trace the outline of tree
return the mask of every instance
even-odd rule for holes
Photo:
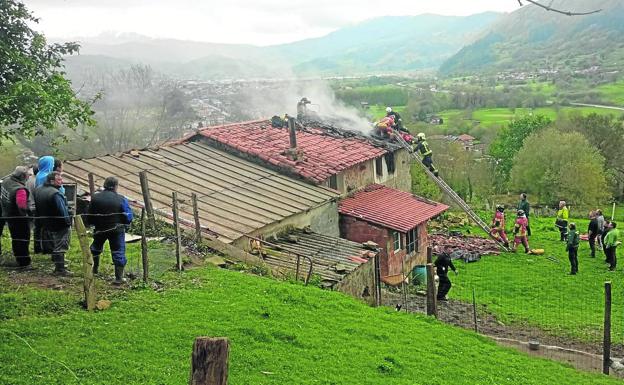
[[[524,140],[530,135],[538,131],[551,124],[551,120],[541,115],[529,115],[518,120],[514,120],[500,130],[496,138],[491,144],[489,150],[490,155],[495,158],[497,164],[495,169],[496,173],[496,178],[499,189],[502,189],[508,182],[513,164],[514,158],[518,152],[523,146]]]
[[[30,138],[55,129],[58,123],[74,128],[83,123],[93,125],[92,112],[89,103],[79,100],[72,89],[71,84],[64,76],[63,67],[63,56],[78,52],[79,44],[69,43],[47,45],[44,35],[31,29],[28,24],[39,22],[21,1],[15,0],[2,0],[0,4],[0,142],[17,134]]]
[[[513,168],[511,172],[511,185],[517,191],[524,191],[537,196],[540,202],[551,204],[561,199],[568,201],[577,206],[590,205],[594,206],[604,202],[610,198],[604,168],[605,159],[596,148],[592,146],[584,136],[579,133],[562,132],[553,127],[534,133],[525,140],[513,163]]]

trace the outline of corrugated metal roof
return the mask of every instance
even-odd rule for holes
[[[139,171],[147,170],[153,207],[171,213],[171,192],[177,190],[179,199],[184,201],[180,206],[180,217],[193,224],[191,193],[197,193],[201,225],[218,234],[221,241],[228,243],[267,225],[318,206],[337,197],[338,193],[326,188],[312,185],[281,175],[276,172],[211,147],[206,144],[196,142],[179,144],[118,155],[109,155],[95,158],[64,162],[64,172],[84,186],[88,186],[88,172],[93,173],[99,186],[107,176],[119,177],[119,192],[137,203],[143,201],[139,177]]]
[[[266,263],[279,267],[286,268],[293,272],[296,267],[296,258],[287,256],[285,252],[306,256],[312,259],[313,267],[313,273],[319,275],[331,287],[368,260],[368,257],[372,257],[375,253],[364,248],[361,244],[344,239],[296,229],[269,242],[272,244],[278,246],[283,255],[281,259],[274,255],[266,255],[264,259]],[[307,273],[309,262],[305,259],[301,259],[301,274]],[[276,248],[267,247],[272,251]]]
[[[237,123],[203,129],[199,131],[200,135],[215,141],[232,150],[253,156],[271,165],[286,169],[304,178],[319,184],[331,176],[352,166],[387,153],[386,149],[374,145],[370,142],[360,137],[340,137],[328,135],[322,128],[307,125],[305,131],[297,129],[297,149],[301,156],[298,160],[293,160],[287,156],[286,151],[290,148],[289,134],[287,128],[278,128],[272,127],[270,121],[266,120]],[[183,140],[190,140],[190,136]]]
[[[389,188],[382,185],[375,184],[367,187],[351,196],[342,200],[339,204],[339,212],[343,215],[347,215],[397,231],[406,232],[447,210],[449,206],[418,197],[409,193]]]

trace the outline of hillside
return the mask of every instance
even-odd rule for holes
[[[602,9],[602,12],[585,16],[569,16],[547,11],[534,5],[528,5],[502,17],[483,33],[480,38],[465,47],[441,65],[440,72],[445,75],[503,71],[536,71],[542,69],[557,69],[584,70],[596,65],[612,69],[620,69],[624,54],[624,43],[621,38],[624,31],[624,3],[617,0],[557,0],[551,5],[565,10],[584,11]]]
[[[343,28],[320,38],[304,40],[289,44],[261,47],[249,45],[234,45],[164,39],[151,39],[140,35],[126,34],[120,37],[111,35],[92,38],[76,38],[82,43],[81,55],[68,60],[68,70],[70,74],[88,65],[97,65],[101,60],[104,66],[112,62],[142,63],[151,65],[155,69],[175,77],[201,79],[215,79],[249,77],[285,77],[299,75],[344,75],[429,69],[435,69],[490,24],[499,18],[500,14],[488,12],[465,17],[430,15],[385,17],[375,18],[350,27]]]
[[[341,294],[213,268],[202,268],[179,274],[170,272],[159,289],[139,288],[115,297],[112,308],[103,312],[89,313],[79,309],[64,284],[62,290],[39,289],[23,286],[16,288],[8,284],[6,272],[0,272],[0,331],[2,335],[0,383],[17,385],[44,384],[183,384],[188,380],[192,342],[196,336],[227,336],[231,341],[229,384],[358,384],[536,384],[617,384],[617,379],[576,371],[570,367],[547,360],[531,358],[510,349],[501,348],[492,342],[471,332],[445,325],[423,316],[396,312],[392,309],[373,309]]]

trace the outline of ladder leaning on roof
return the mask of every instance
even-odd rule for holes
[[[405,141],[401,135],[396,131],[393,132],[394,137],[401,146],[406,149],[413,159],[415,159],[425,172],[442,190],[450,198],[469,216],[471,220],[475,223],[493,239],[497,242],[500,247],[505,251],[510,251],[506,246],[497,239],[492,236],[490,227],[482,220],[460,196],[441,178],[434,175],[422,162],[419,156],[413,149],[411,145]]]

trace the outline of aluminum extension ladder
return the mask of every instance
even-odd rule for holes
[[[434,175],[422,162],[422,161],[418,155],[413,149],[411,145],[405,141],[401,135],[396,131],[394,131],[393,136],[402,147],[406,149],[413,159],[422,167],[425,172],[438,186],[450,198],[468,215],[470,219],[484,231],[505,251],[510,251],[505,245],[493,236],[492,236],[490,227],[483,221],[461,197],[441,178]]]

